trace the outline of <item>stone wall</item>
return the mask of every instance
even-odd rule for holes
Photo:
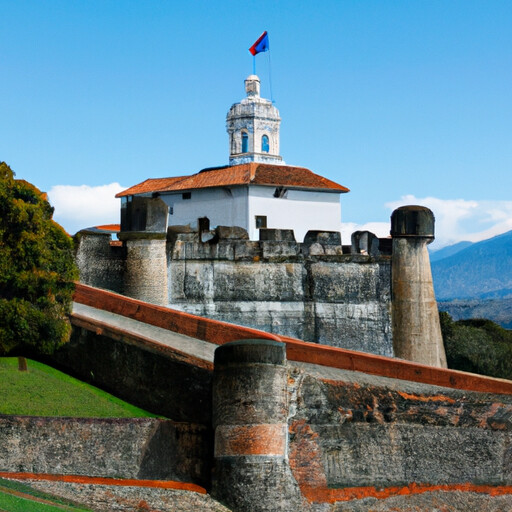
[[[110,485],[105,482],[101,484],[66,482],[62,481],[48,481],[37,479],[29,480],[23,478],[22,483],[28,484],[34,488],[53,495],[82,504],[97,512],[127,512],[131,511],[144,512],[230,512],[227,508],[215,501],[207,494],[177,489],[142,486],[140,481],[135,485]]]
[[[51,363],[76,376],[152,413],[165,416],[175,421],[195,423],[209,427],[211,423],[211,404],[210,400],[212,372],[207,366],[201,367],[184,359],[183,355],[160,346],[151,348],[148,344],[138,343],[123,333],[117,333],[113,337],[74,325],[70,341],[51,356]]]
[[[133,479],[155,479],[202,483],[209,478],[209,453],[205,451],[203,439],[205,429],[194,425],[175,423],[168,420],[145,418],[102,419],[98,418],[72,418],[17,416],[0,416],[0,472],[13,472],[124,478]]]
[[[112,241],[110,232],[102,232],[96,228],[89,230],[82,230],[75,236],[76,244],[76,252],[75,256],[77,265],[80,273],[80,282],[93,286],[114,291],[122,294],[124,290],[124,279],[126,256],[126,251],[123,246],[110,244]]]
[[[303,245],[294,241],[292,232],[284,239],[280,238],[286,230],[261,230],[263,241],[248,241],[246,232],[238,228],[219,227],[211,233],[203,233],[201,242],[197,232],[181,233],[169,232],[167,239],[167,276],[159,260],[155,264],[151,255],[142,261],[139,254],[132,259],[124,247],[110,247],[108,235],[81,234],[77,255],[82,283],[123,293],[139,299],[162,304],[162,286],[168,290],[167,305],[186,312],[317,343],[389,356],[393,355],[391,316],[391,257],[389,251],[360,251],[358,243],[356,248],[342,247],[339,233],[310,232]],[[154,250],[160,240],[141,240]],[[120,237],[137,235],[126,233]],[[125,245],[135,242],[128,240]]]
[[[448,492],[465,491],[489,493],[492,486],[512,486],[512,397],[503,395],[489,395],[406,382],[396,385],[396,381],[332,369],[318,370],[307,365],[294,365],[290,367],[289,391],[292,398],[289,419],[290,443],[289,455],[292,471],[304,495],[312,502],[348,498],[354,488],[364,489],[363,497],[384,498],[386,493],[377,493],[375,489],[388,489],[388,496],[399,493],[399,489],[419,492],[444,490]]]
[[[168,245],[169,306],[194,314],[243,325],[282,335],[324,344],[389,356],[393,355],[391,327],[391,257],[383,255],[344,254],[340,245],[315,243],[307,244],[285,241],[215,240],[215,244],[193,241],[194,235],[177,235],[175,242]]]
[[[347,510],[365,511],[398,509],[428,511],[426,492],[441,510],[451,511],[512,509],[512,395],[486,394],[389,379],[355,372],[286,361],[284,346],[272,341],[248,340],[226,345],[218,349],[215,356],[214,400],[216,480],[212,494],[238,512],[272,512],[293,510],[332,512]],[[281,429],[283,416],[287,418],[286,429]],[[288,439],[281,440],[283,431]]]
[[[82,336],[75,360],[85,359],[96,364],[94,372],[114,376],[109,382],[121,394],[129,386],[134,397],[140,383],[140,396],[152,395],[153,403],[176,413],[186,411],[205,422],[199,429],[204,468],[214,465],[213,472],[204,471],[200,484],[212,489],[212,495],[235,512],[274,512],[292,509],[307,512],[373,511],[412,510],[430,512],[429,499],[442,511],[459,512],[470,510],[495,511],[512,509],[512,382],[393,359],[291,340],[250,340],[225,344],[226,340],[247,337],[237,326],[230,326],[205,319],[196,319],[202,325],[192,327],[204,340],[223,345],[216,351],[213,369],[195,368],[193,362],[145,347],[155,357],[146,361],[109,355],[109,341],[115,345],[117,341],[98,333],[100,326],[89,326],[90,338]],[[90,291],[92,299],[104,296],[105,305],[112,309],[116,305],[131,316],[143,315],[152,321],[166,323],[191,334],[185,313],[175,312],[99,290]],[[127,337],[123,342],[127,347],[136,345]],[[154,380],[154,370],[160,366],[159,379]],[[217,329],[208,330],[208,323],[216,323]],[[175,457],[173,448],[163,456]],[[116,381],[123,371],[128,378]],[[116,364],[120,367],[114,372],[109,369]],[[134,371],[139,377],[129,381]]]

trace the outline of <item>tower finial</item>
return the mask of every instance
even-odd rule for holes
[[[256,75],[249,75],[245,80],[245,89],[248,97],[260,97],[260,80],[258,76]]]

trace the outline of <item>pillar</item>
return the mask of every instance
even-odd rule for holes
[[[124,291],[125,295],[150,303],[166,306],[168,302],[167,275],[166,234],[160,233],[127,231],[119,233],[118,238],[124,241],[126,248],[126,266],[124,284]]]
[[[446,360],[433,284],[427,245],[434,240],[434,215],[428,208],[420,206],[403,206],[394,211],[391,217],[391,233],[393,242],[392,265],[392,314],[393,346],[395,356],[412,361],[438,367],[447,367]]]
[[[288,439],[287,419],[288,414],[287,374],[285,344],[270,340],[243,340],[222,345],[215,351],[213,395],[213,424],[215,432],[213,496],[235,512],[265,512],[301,510],[300,492],[288,465],[287,451]]]

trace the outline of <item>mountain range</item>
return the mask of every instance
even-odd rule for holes
[[[488,318],[508,328],[512,328],[512,230],[501,235],[477,243],[463,242],[447,247],[431,254],[432,272],[436,297],[439,303],[439,309],[447,311],[456,319],[480,317]]]

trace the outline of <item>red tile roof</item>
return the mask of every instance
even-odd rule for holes
[[[330,180],[314,173],[306,168],[289,166],[254,163],[206,169],[190,176],[150,179],[143,182],[117,194],[116,197],[157,192],[186,191],[204,188],[249,185],[282,186],[290,188],[309,189],[328,191],[336,191],[340,193],[348,193],[349,189]]]

